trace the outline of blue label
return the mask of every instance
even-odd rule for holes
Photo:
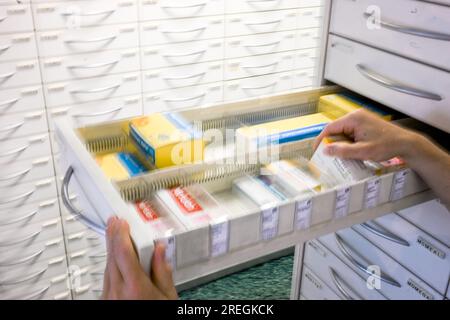
[[[146,172],[147,170],[132,154],[126,153],[118,153],[118,158],[121,163],[127,170],[131,178],[132,177],[142,173]]]
[[[143,153],[145,157],[149,159],[154,166],[155,162],[155,152],[154,148],[149,145],[136,131],[134,127],[130,124],[130,132],[132,139],[135,143],[139,150]]]
[[[307,127],[299,128],[292,130],[267,136],[263,138],[264,139],[258,143],[260,144],[281,144],[300,140],[315,137],[319,135],[323,130],[328,123],[323,123]]]

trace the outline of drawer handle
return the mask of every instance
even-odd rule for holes
[[[108,62],[96,63],[85,65],[79,65],[67,66],[68,69],[89,69],[100,68],[109,66],[114,65],[120,62],[121,60],[122,59],[118,59]]]
[[[89,258],[104,258],[108,255],[107,254],[106,252],[101,252],[103,253],[91,254],[93,255],[88,255]]]
[[[61,197],[65,206],[69,212],[75,216],[77,220],[78,220],[84,224],[89,228],[104,236],[106,227],[104,225],[100,226],[82,214],[82,212],[74,207],[70,200],[69,191],[69,184],[75,170],[71,167],[69,167],[66,172],[64,176],[61,188]]]
[[[9,16],[5,16],[0,18],[0,23],[7,19],[8,17]]]
[[[3,267],[13,266],[16,265],[25,263],[34,259],[38,257],[44,252],[46,248],[44,247],[36,252],[24,258],[22,258],[18,260],[8,261],[4,261],[0,262],[0,266]]]
[[[348,300],[354,300],[354,298],[345,290],[344,285],[348,287],[350,287],[340,276],[333,268],[329,267],[329,269],[331,276],[333,282],[341,294]],[[357,296],[357,299],[362,300],[364,300],[359,296]],[[354,290],[351,291],[354,292]]]
[[[186,98],[172,99],[166,99],[163,101],[171,103],[178,102],[190,101],[193,100],[203,98],[206,96],[206,93],[204,93],[191,97]]]
[[[163,33],[167,33],[171,34],[172,33],[189,33],[203,31],[207,28],[204,26],[205,27],[200,27],[188,29],[174,30],[166,30],[160,31]]]
[[[26,198],[32,195],[36,190],[36,188],[33,188],[33,189],[17,196],[9,197],[11,198],[2,199],[0,200],[0,204],[4,204],[9,203]]]
[[[281,43],[281,41],[276,41],[272,42],[263,44],[245,45],[243,46],[249,48],[256,47],[260,47],[273,46],[277,45]]]
[[[207,50],[205,49],[206,50],[201,50],[187,53],[175,54],[170,54],[162,55],[166,58],[173,58],[189,56],[196,55],[204,54]]]
[[[369,269],[352,256],[342,238],[336,233],[335,234],[336,241],[341,252],[355,267],[371,276],[372,276],[382,281],[397,287],[401,288],[401,285],[395,280],[383,272],[380,272],[380,275],[373,274]]]
[[[198,77],[202,77],[207,73],[205,72],[201,72],[196,74],[184,76],[174,77],[164,77],[163,79],[167,81],[180,80],[190,79]]]
[[[263,89],[267,88],[272,87],[277,84],[275,83],[277,82],[274,82],[270,83],[271,84],[255,87],[242,87],[243,90],[252,90]]]
[[[11,77],[15,75],[17,73],[15,72],[11,72],[9,73],[0,75],[0,80],[6,79]]]
[[[378,84],[393,90],[411,95],[420,97],[436,101],[441,101],[443,98],[439,95],[430,92],[415,88],[409,86],[401,83],[395,80],[390,79],[365,67],[364,65],[359,64],[355,66],[359,72],[365,77],[374,82]]]
[[[28,168],[19,172],[14,173],[9,175],[4,176],[0,176],[0,181],[5,181],[12,180],[16,178],[21,177],[25,175],[31,171],[32,169],[32,167]]]
[[[26,145],[21,147],[8,151],[5,153],[0,154],[0,157],[5,157],[17,154],[22,152],[27,149],[30,145],[28,144]]]
[[[37,237],[42,231],[42,229],[32,233],[22,238],[18,239],[11,240],[7,242],[0,242],[0,247],[4,247],[11,246],[24,242],[31,240]]]
[[[7,220],[6,219],[1,221],[0,222],[0,226],[3,226],[12,224],[26,220],[33,217],[34,216],[38,213],[38,210],[36,210],[23,216],[18,218],[15,218]]]
[[[90,16],[105,15],[109,15],[117,11],[115,10],[117,9],[111,9],[109,10],[100,11],[84,12],[79,13],[71,12],[67,12],[61,13],[61,15],[66,16]]]
[[[2,47],[0,47],[0,51],[2,54],[5,50],[6,51],[11,48],[11,45],[6,45]]]
[[[117,38],[117,35],[114,35],[110,36],[97,38],[85,39],[74,39],[66,40],[63,42],[71,44],[72,43],[89,43],[100,42],[111,41]]]
[[[10,106],[10,105],[15,103],[19,101],[19,98],[14,98],[16,99],[13,99],[1,102],[0,105],[0,107],[5,107]]]
[[[83,117],[95,117],[109,114],[117,112],[123,109],[123,107],[119,106],[120,107],[116,107],[109,110],[93,113],[82,113],[73,115],[73,117],[78,117],[76,118]]]
[[[25,297],[24,297],[20,299],[27,300],[31,300],[36,299],[36,298],[41,296],[47,292],[50,289],[51,285],[50,283],[49,285],[48,285],[42,289],[39,290],[34,293],[31,294]]]
[[[122,85],[120,84],[116,84],[110,86],[98,88],[90,89],[83,89],[73,90],[69,92],[72,94],[83,94],[98,93],[113,90],[118,88]]]
[[[249,26],[262,25],[277,24],[281,22],[281,19],[277,19],[279,20],[275,20],[263,22],[259,22],[245,23],[248,27]]]
[[[42,275],[48,270],[48,266],[47,266],[41,270],[34,273],[28,276],[22,278],[18,278],[10,280],[0,280],[0,285],[14,285],[29,281],[34,279],[37,278]]]
[[[386,239],[404,246],[408,247],[411,245],[407,241],[399,237],[385,229],[378,226],[378,228],[375,227],[366,222],[360,225],[365,228],[367,230],[376,235]],[[372,224],[376,224],[374,223],[372,222]]]
[[[208,2],[203,2],[201,3],[195,4],[183,5],[179,5],[161,6],[162,9],[182,9],[187,8],[204,7],[207,3]]]
[[[251,66],[242,66],[242,68],[247,69],[253,69],[266,68],[274,66],[279,64],[279,62],[273,62],[275,63],[265,64],[267,65]]]
[[[25,121],[22,121],[18,123],[12,125],[6,126],[0,129],[0,132],[3,132],[12,131],[16,129],[17,129],[25,124]]]
[[[390,22],[381,20],[382,19],[377,19],[377,23],[378,23],[383,27],[387,29],[403,33],[431,39],[447,41],[450,41],[450,34],[439,33],[437,32],[431,31],[405,26]],[[364,13],[364,17],[369,18],[374,16],[375,12],[369,13]]]

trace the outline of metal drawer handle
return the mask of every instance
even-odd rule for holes
[[[425,98],[430,100],[441,101],[443,98],[439,95],[430,92],[415,88],[409,86],[401,83],[395,80],[390,79],[382,75],[371,70],[363,65],[359,64],[355,66],[359,72],[365,77],[374,82],[378,84],[393,90],[411,95],[420,97]]]
[[[117,10],[115,9],[111,9],[109,10],[100,11],[84,12],[79,13],[71,12],[67,12],[61,13],[61,15],[66,16],[88,16],[105,15],[109,15],[115,12]]]
[[[366,222],[360,225],[363,227],[367,230],[376,235],[386,239],[404,246],[408,247],[410,246],[409,242],[392,233],[378,225],[376,227]],[[373,221],[372,224],[376,224]]]
[[[254,69],[265,68],[277,65],[280,63],[278,62],[273,62],[275,63],[265,64],[267,65],[253,66],[242,66],[242,68],[247,69]]]
[[[36,190],[36,188],[33,188],[32,190],[25,192],[24,193],[17,196],[10,197],[5,199],[0,199],[0,204],[4,204],[9,203],[26,198],[32,195]]]
[[[44,247],[36,252],[24,258],[17,260],[4,261],[0,262],[0,266],[2,267],[6,267],[21,264],[23,264],[36,258],[42,254],[46,249],[46,247]]]
[[[109,114],[117,112],[123,109],[123,107],[119,106],[120,107],[116,107],[109,110],[93,113],[82,113],[73,115],[73,117],[95,117]]]
[[[25,124],[25,121],[22,121],[18,123],[12,125],[6,126],[0,129],[0,132],[3,132],[12,131],[16,129],[17,129]]]
[[[345,290],[344,285],[348,287],[350,287],[338,274],[333,268],[329,267],[330,272],[332,280],[335,285],[341,294],[348,300],[354,300],[354,298]],[[359,296],[357,296],[357,299],[362,300],[364,300]],[[353,292],[355,291],[353,290],[352,290]]]
[[[377,23],[378,23],[383,27],[387,29],[403,33],[431,39],[447,41],[450,41],[450,34],[440,33],[412,27],[400,25],[392,22],[384,21],[380,19],[377,19]],[[365,18],[370,18],[374,16],[375,12],[369,13],[365,12],[364,15]]]
[[[98,93],[116,89],[120,87],[122,85],[120,84],[116,84],[110,86],[98,88],[90,89],[83,89],[73,90],[69,92],[72,94],[83,94]]]
[[[187,33],[203,31],[208,27],[203,26],[205,27],[200,27],[188,29],[174,30],[166,30],[160,31],[163,33],[167,33],[171,34],[172,33]]]
[[[5,16],[0,18],[0,22],[2,22],[8,18],[8,16]]]
[[[204,93],[191,97],[187,98],[173,99],[166,99],[163,101],[171,103],[178,102],[190,101],[193,100],[203,98],[206,96],[206,93]]]
[[[4,176],[0,176],[0,181],[5,181],[12,180],[16,178],[21,177],[25,175],[31,171],[32,169],[32,167],[28,168],[19,172],[14,173],[9,175]]]
[[[167,81],[176,80],[181,80],[190,79],[203,76],[207,73],[206,72],[202,72],[200,73],[199,73],[191,75],[175,77],[164,77],[163,79]]]
[[[17,98],[15,99],[13,99],[1,102],[0,105],[0,107],[8,106],[15,103],[19,101],[19,99]]]
[[[95,63],[87,65],[79,65],[67,66],[68,69],[91,69],[105,67],[117,64],[118,63],[122,60],[121,59],[117,59],[109,62]]]
[[[101,253],[89,255],[87,256],[90,258],[104,258],[108,255],[107,254],[106,252],[103,252]]]
[[[7,220],[6,219],[1,221],[0,222],[0,226],[3,226],[12,224],[26,220],[33,217],[34,216],[38,213],[38,210],[36,210],[23,216],[18,218],[15,218]]]
[[[87,39],[74,39],[66,40],[63,42],[68,43],[87,43],[102,42],[109,41],[113,40],[117,38],[117,35],[111,35],[113,36],[108,36],[104,37]]]
[[[2,47],[0,47],[0,51],[2,54],[5,50],[6,51],[11,48],[11,45],[6,45]]]
[[[275,83],[277,82],[272,82],[274,83],[270,83],[270,84],[257,87],[242,87],[243,90],[252,90],[263,89],[267,88],[272,87],[277,84]]]
[[[11,72],[9,73],[0,75],[0,80],[9,78],[15,75],[17,73],[15,72]]]
[[[50,283],[49,285],[48,285],[42,289],[39,290],[34,293],[31,294],[27,296],[22,298],[24,300],[32,300],[43,295],[44,294],[50,289],[51,285]]]
[[[13,155],[20,153],[25,150],[30,146],[28,143],[27,145],[14,149],[5,153],[0,154],[0,157],[5,157]]]
[[[82,212],[74,207],[70,200],[69,192],[68,187],[69,189],[69,184],[74,172],[73,168],[69,167],[66,172],[64,176],[61,188],[61,195],[63,203],[69,212],[75,216],[78,220],[84,224],[89,228],[104,236],[106,227],[105,225],[100,226],[82,214]]]
[[[166,58],[173,58],[189,56],[196,55],[204,54],[207,50],[205,49],[206,50],[201,50],[187,53],[175,54],[170,54],[162,55]]]
[[[179,5],[161,6],[162,9],[179,9],[188,8],[203,7],[208,3],[206,2],[202,2],[202,3],[186,5]]]
[[[263,44],[249,45],[244,45],[244,47],[260,47],[273,46],[277,45],[281,43],[281,41],[276,41],[272,42]]]
[[[34,273],[28,276],[22,278],[18,278],[10,280],[0,280],[0,285],[14,285],[29,281],[34,279],[37,278],[45,273],[48,269],[48,264],[46,267],[41,270]]]
[[[277,19],[279,20],[274,20],[270,21],[262,22],[244,23],[247,25],[250,26],[258,25],[262,25],[277,24],[281,22],[281,19]]]
[[[356,267],[360,270],[382,281],[397,287],[401,288],[401,285],[395,280],[383,272],[381,272],[379,276],[375,274],[374,274],[367,269],[369,268],[365,266],[352,256],[342,238],[336,233],[335,232],[335,236],[338,247],[344,256]]]
[[[4,247],[11,246],[24,242],[31,240],[37,237],[42,231],[42,229],[39,230],[31,234],[19,239],[12,240],[5,242],[0,242],[0,247]]]

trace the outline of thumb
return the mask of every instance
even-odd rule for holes
[[[172,299],[176,299],[178,296],[173,281],[172,270],[168,263],[166,262],[165,257],[165,247],[162,243],[157,243],[155,247],[152,262],[152,281],[161,291],[167,298]]]
[[[324,150],[324,154],[331,156],[345,159],[366,160],[370,159],[372,154],[372,149],[368,143],[362,142],[349,143],[345,142],[336,142],[327,146]]]

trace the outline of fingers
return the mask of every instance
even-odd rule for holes
[[[318,137],[316,139],[313,147],[315,151],[324,137],[332,135],[344,134],[350,136],[352,136],[355,129],[355,123],[354,118],[355,116],[351,113],[339,119],[328,124]]]
[[[162,243],[157,243],[155,247],[152,262],[152,281],[165,296],[170,299],[177,299],[178,296],[173,282],[172,272],[171,268],[165,259],[165,247]]]
[[[364,142],[349,143],[345,142],[337,142],[329,145],[323,150],[327,155],[345,159],[367,160],[371,160],[373,153],[372,149],[371,144]]]

